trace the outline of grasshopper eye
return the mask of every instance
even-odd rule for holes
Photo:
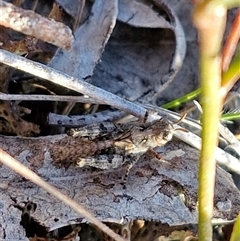
[[[155,137],[155,140],[158,146],[162,146],[163,145],[172,139],[172,135],[173,136],[171,132],[162,132],[162,134],[158,136]]]
[[[172,132],[163,132],[163,138],[162,136],[163,140],[168,141],[170,141],[171,140],[173,135]]]

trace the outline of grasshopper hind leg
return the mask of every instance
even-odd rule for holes
[[[123,156],[115,154],[113,155],[101,155],[89,157],[79,158],[76,164],[80,167],[92,167],[97,168],[103,170],[110,170],[115,169],[123,165]]]
[[[113,154],[109,154],[111,155],[101,155],[90,157],[78,158],[77,165],[79,167],[92,167],[103,170],[113,170],[120,167],[125,167],[125,172],[121,179],[121,186],[122,184],[125,189],[129,174],[132,168],[139,158],[137,156],[133,155],[129,155],[125,156],[126,155]]]

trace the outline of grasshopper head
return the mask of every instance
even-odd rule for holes
[[[167,118],[168,117],[163,117],[159,120],[155,122],[153,129],[153,133],[155,140],[155,141],[158,146],[162,146],[163,145],[172,139],[174,131],[178,130],[186,132],[188,132],[186,129],[182,128],[175,128],[174,125],[179,123],[185,118],[186,114],[184,114],[177,122],[171,123],[169,121]]]
[[[174,128],[172,124],[170,123],[166,117],[162,117],[161,119],[156,121],[152,126],[152,130],[155,141],[158,146],[162,146],[163,145],[172,139],[173,134],[174,130]]]

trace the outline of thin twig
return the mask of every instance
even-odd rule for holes
[[[223,49],[222,56],[222,70],[225,72],[228,68],[229,66],[236,49],[238,43],[240,38],[240,8],[239,8],[233,23],[228,37],[226,41],[225,45]]]
[[[219,123],[218,131],[220,135],[221,135],[225,142],[232,145],[232,147],[234,147],[236,154],[237,152],[239,156],[240,154],[240,143],[233,133],[226,127],[220,122]],[[196,106],[201,113],[203,112],[202,109],[201,105],[196,101],[194,101],[195,106]],[[199,133],[201,132],[202,128],[199,124]],[[225,101],[226,103],[226,100]]]
[[[125,112],[119,111],[101,111],[103,112],[99,112],[92,114],[84,115],[76,116],[78,115],[73,116],[65,115],[61,115],[53,113],[49,113],[47,120],[47,121],[49,125],[53,125],[69,127],[78,127],[95,123],[110,121],[112,122],[126,115]]]
[[[119,241],[127,241],[115,233],[108,227],[96,218],[82,206],[76,202],[66,195],[62,193],[56,188],[52,186],[46,182],[39,176],[28,168],[12,157],[0,148],[0,161],[7,166],[19,174],[28,179],[37,185],[41,187],[54,196],[68,205],[87,219],[93,224],[100,229],[109,236],[113,238],[114,240]]]
[[[228,169],[229,170],[240,175],[240,163],[237,158],[229,154],[223,150],[219,148],[216,148],[215,155],[216,156],[214,156],[218,164],[221,165],[226,166]],[[199,150],[201,150],[201,138],[194,134],[190,132],[184,133],[186,132],[179,131],[175,131],[174,136],[195,148]]]
[[[102,89],[92,85],[82,80],[75,78],[49,67],[39,63],[32,61],[20,56],[16,55],[4,50],[0,50],[0,62],[15,68],[29,73],[44,79],[46,79],[56,84],[63,86],[67,88],[89,96],[95,99],[98,103],[102,103],[110,105],[118,109],[122,110],[139,118],[143,120],[151,121],[152,116],[151,113],[148,117],[148,111],[144,108],[139,105],[133,103],[117,96],[113,94]]]
[[[224,126],[220,123],[218,128],[219,132],[224,139],[230,144],[234,144],[236,147],[236,152],[237,152],[239,156],[240,154],[240,143],[233,133],[226,127]]]
[[[46,18],[30,10],[26,10],[17,7],[10,3],[5,2],[0,0],[0,25],[18,31],[27,35],[33,36],[37,38],[60,47],[69,50],[74,39],[72,33],[71,29],[62,23],[54,21],[56,20]]]
[[[27,101],[52,101],[71,102],[86,103],[99,104],[99,102],[98,102],[92,98],[84,96],[71,96],[53,95],[41,95],[35,94],[37,95],[19,94],[9,94],[1,93],[0,91],[0,100],[8,100]]]

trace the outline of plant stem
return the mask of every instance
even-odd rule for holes
[[[230,240],[231,241],[236,241],[240,240],[240,231],[239,233],[240,225],[240,213],[239,213],[235,223],[234,226]]]
[[[198,88],[198,89],[183,96],[172,101],[161,106],[161,107],[166,109],[175,108],[182,104],[183,103],[191,100],[196,98],[201,92],[201,88]]]
[[[199,241],[208,241],[212,240],[212,228],[211,221],[213,213],[214,188],[215,182],[216,162],[214,156],[218,139],[218,124],[220,115],[221,103],[219,93],[221,82],[221,67],[220,50],[222,38],[226,20],[226,8],[215,4],[211,1],[204,1],[198,4],[197,3],[193,16],[193,20],[196,27],[197,27],[200,39],[200,62],[201,84],[202,93],[201,98],[201,103],[203,111],[202,120],[202,148],[200,156],[199,177],[198,203],[199,205],[199,216],[198,237]]]

